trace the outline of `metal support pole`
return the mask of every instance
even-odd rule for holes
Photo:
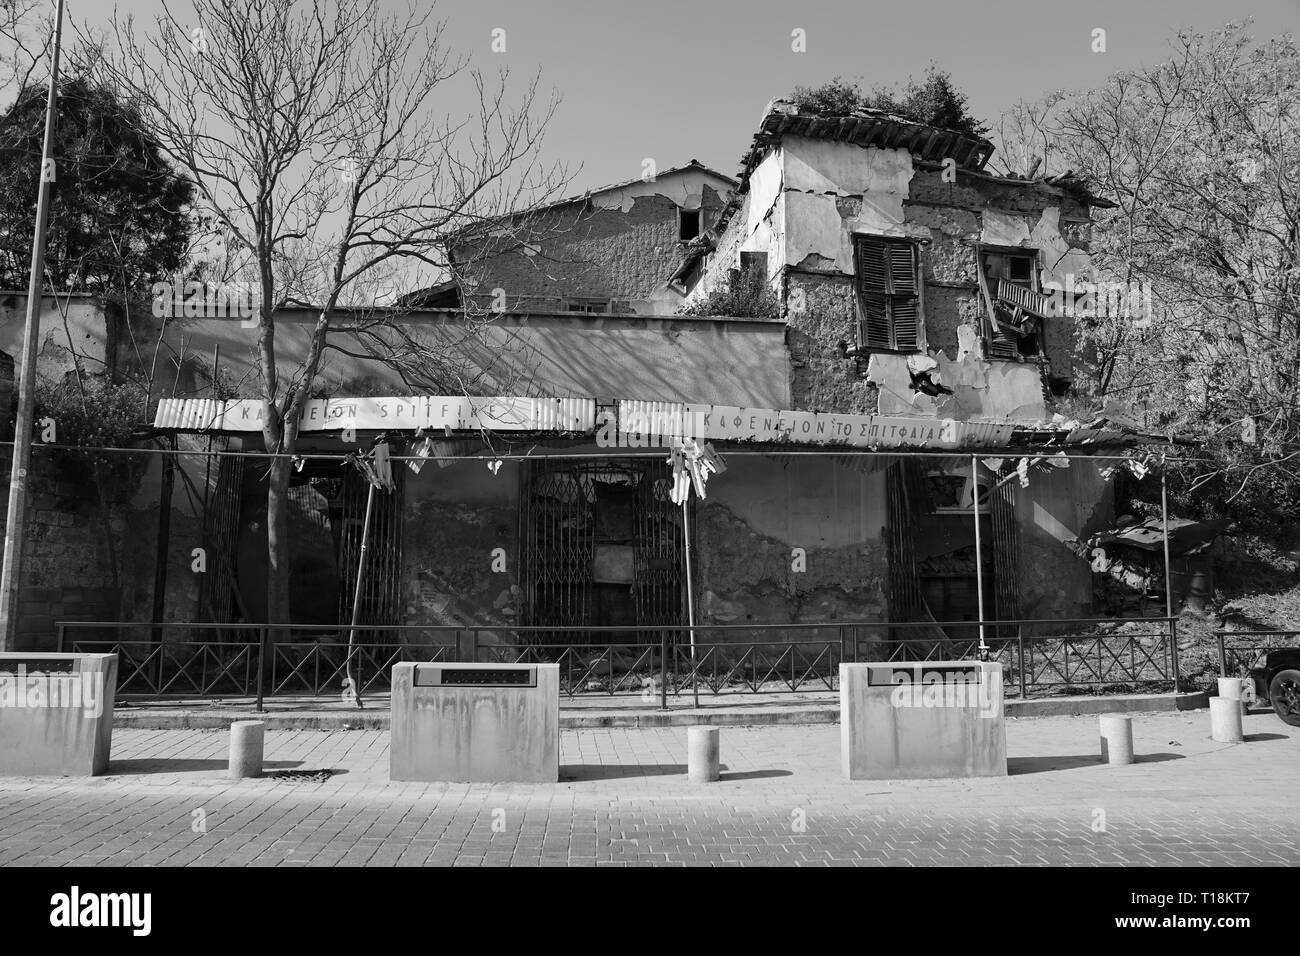
[[[695,708],[699,707],[698,688],[698,675],[696,657],[695,624],[693,598],[693,585],[688,505],[689,493],[682,500],[682,510],[688,615],[693,698]]]
[[[264,686],[265,660],[269,631],[268,627],[263,626],[260,630],[258,646],[257,681],[257,691],[256,709],[259,713],[264,711]]]
[[[1018,659],[1019,685],[1019,694],[1021,699],[1027,699],[1027,684],[1025,666],[1025,649],[1023,629],[1023,624],[1018,624],[1017,629]]]
[[[171,515],[177,455],[164,455],[162,466],[162,478],[159,502],[159,518],[155,546],[155,574],[152,601],[152,616],[151,644],[158,648],[163,644],[170,537]],[[173,435],[168,438],[168,447],[174,453],[177,449],[177,438]],[[160,652],[158,659],[156,681],[161,683],[162,656]]]
[[[364,707],[353,651],[358,623],[368,549],[367,544],[371,523],[375,491],[375,484],[368,483],[367,500],[363,523],[357,574],[348,640],[348,650],[345,668],[355,705],[360,709]]]
[[[660,673],[661,683],[660,696],[661,710],[668,711],[667,698],[667,661],[669,645],[667,630],[661,631],[660,663]]]
[[[41,165],[29,281],[22,361],[18,383],[19,399],[16,417],[2,565],[0,569],[0,651],[16,650],[18,631],[18,601],[22,578],[30,459],[43,274],[52,180],[55,176],[53,141],[57,124],[57,94],[64,1],[58,0],[56,13]]]
[[[1166,472],[1162,462],[1161,479],[1161,494],[1163,545],[1163,553],[1165,569],[1166,613],[1169,622],[1171,664],[1173,675],[1173,689],[1176,694],[1179,689],[1179,666],[1177,640],[1177,630],[1174,615],[1168,517],[1167,486]]]
[[[978,480],[978,457],[972,454],[971,459],[972,493],[972,507],[974,518],[975,546],[975,558],[977,578],[977,594],[979,622],[979,655],[981,661],[988,661],[990,652],[985,639],[985,621],[986,617],[984,597],[982,557]]]

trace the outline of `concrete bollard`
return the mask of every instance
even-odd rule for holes
[[[700,783],[718,781],[720,777],[720,728],[705,726],[693,726],[688,728],[688,777],[691,782]]]
[[[1218,696],[1222,698],[1239,700],[1243,717],[1247,711],[1246,702],[1244,698],[1244,682],[1239,678],[1218,678]]]
[[[234,779],[252,778],[261,776],[263,769],[265,722],[250,720],[232,722],[231,727],[229,762],[229,778]]]
[[[1209,700],[1211,723],[1212,739],[1217,742],[1236,743],[1243,741],[1241,702],[1232,698],[1214,697]]]
[[[1112,765],[1128,765],[1134,762],[1132,730],[1132,722],[1129,716],[1106,714],[1100,716],[1100,742],[1102,759]]]

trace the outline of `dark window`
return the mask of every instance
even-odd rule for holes
[[[870,236],[861,236],[856,239],[855,248],[860,310],[859,344],[870,349],[902,351],[917,351],[920,347],[920,317],[917,246],[909,241]]]
[[[990,252],[984,253],[984,268],[986,277],[996,286],[998,279],[1003,279],[1020,286],[1031,289],[1035,288],[1035,274],[1036,252],[1027,251],[1023,253]]]
[[[610,312],[610,300],[576,299],[566,301],[566,311],[575,312],[601,314],[606,314]]]
[[[742,273],[757,272],[767,279],[767,252],[745,252],[741,251],[740,256],[740,264]]]
[[[988,353],[991,358],[1013,359],[1037,356],[1041,351],[1041,327],[1050,310],[1049,299],[1038,290],[1037,251],[1031,250],[985,249],[980,252],[981,271],[980,278],[986,305]]]
[[[700,210],[693,210],[679,209],[679,240],[686,241],[697,238],[701,232],[701,215]]]

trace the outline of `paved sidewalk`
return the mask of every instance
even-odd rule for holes
[[[995,780],[846,782],[840,778],[837,726],[729,728],[722,730],[723,780],[698,786],[686,780],[684,728],[576,730],[562,733],[561,782],[556,785],[430,785],[388,782],[386,732],[272,732],[267,739],[267,770],[334,770],[328,778],[313,782],[267,779],[234,783],[224,779],[228,735],[222,732],[118,730],[110,775],[88,780],[0,778],[0,864],[157,865],[871,865],[980,864],[1279,865],[1300,863],[1300,733],[1264,711],[1246,717],[1247,744],[1221,745],[1208,740],[1207,711],[1135,716],[1136,765],[1115,768],[1099,764],[1096,717],[1053,717],[1007,721],[1011,776]]]

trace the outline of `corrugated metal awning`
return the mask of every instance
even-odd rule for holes
[[[299,433],[354,430],[411,431],[418,429],[449,429],[453,431],[590,432],[595,426],[595,400],[590,398],[543,398],[508,396],[482,397],[450,396],[415,396],[313,399],[304,403],[299,420]],[[215,432],[261,432],[263,420],[263,402],[258,399],[165,399],[159,402],[154,427],[184,431]]]

